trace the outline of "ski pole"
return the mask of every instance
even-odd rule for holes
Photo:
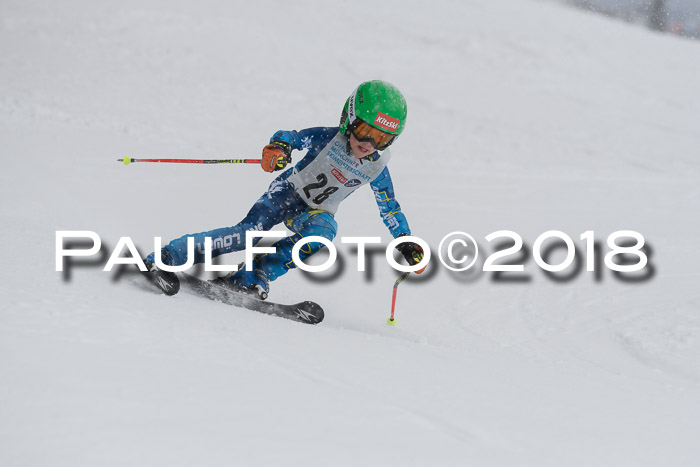
[[[259,159],[138,159],[125,156],[124,158],[118,159],[119,162],[123,162],[124,165],[137,162],[169,163],[179,163],[202,164],[212,164],[235,163],[255,164],[259,164],[261,160]]]
[[[405,272],[398,278],[394,284],[393,289],[391,312],[390,316],[387,320],[387,324],[392,325],[392,326],[396,324],[396,320],[394,316],[395,312],[395,306],[397,294],[397,289],[400,283],[402,282],[409,276],[410,272]]]

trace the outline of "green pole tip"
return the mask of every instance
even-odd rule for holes
[[[396,324],[396,320],[395,319],[390,317],[390,318],[387,319],[387,324],[393,326],[397,325]]]
[[[124,165],[129,165],[127,164],[131,163],[131,158],[128,156],[124,156],[123,161]]]

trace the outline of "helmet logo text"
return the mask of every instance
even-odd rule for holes
[[[383,129],[395,132],[398,128],[400,121],[387,115],[382,113],[383,112],[378,112],[376,117],[374,123]]]

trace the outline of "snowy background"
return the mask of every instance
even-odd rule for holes
[[[329,2],[41,1],[0,1],[0,238],[4,247],[0,293],[0,466],[271,465],[687,466],[700,464],[700,296],[697,271],[700,186],[700,43],[600,18],[550,1]],[[371,275],[354,272],[355,256],[339,244],[347,265],[334,280],[317,283],[295,271],[272,284],[272,297],[282,302],[314,299],[327,310],[323,324],[308,326],[181,294],[171,298],[152,293],[132,276],[101,272],[105,259],[71,269],[70,280],[55,270],[55,231],[92,229],[102,237],[108,254],[121,236],[131,236],[145,255],[156,235],[165,239],[237,223],[273,178],[254,166],[120,165],[117,157],[256,157],[274,130],[336,125],[345,99],[360,82],[370,79],[390,80],[405,93],[410,108],[406,131],[392,149],[391,169],[398,197],[415,233],[435,247],[446,233],[461,229],[474,235],[487,254],[494,250],[483,237],[501,228],[518,232],[530,247],[540,233],[557,228],[569,234],[584,254],[580,234],[591,229],[601,243],[615,230],[641,231],[651,248],[650,279],[624,282],[600,265],[599,274],[583,271],[569,281],[555,282],[524,256],[526,281],[496,282],[490,273],[452,273],[435,261],[424,278],[400,286],[396,327],[386,325],[395,273],[379,255]],[[368,188],[347,199],[337,216],[341,236],[378,236],[390,241]]]
[[[677,34],[700,40],[700,3],[696,0],[559,0],[559,1],[610,17],[618,18],[633,24],[643,25],[657,31]]]

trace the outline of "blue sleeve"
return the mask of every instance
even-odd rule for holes
[[[335,136],[339,132],[339,127],[315,127],[297,131],[293,130],[289,131],[277,131],[270,140],[270,142],[280,141],[288,143],[295,150],[303,150],[308,149],[307,153],[295,166],[284,171],[276,180],[284,180],[288,178],[294,170],[300,171],[316,158],[318,154]]]
[[[277,131],[270,140],[271,143],[281,141],[290,144],[293,150],[316,149],[316,152],[320,151],[335,135],[338,131],[338,127],[315,127],[298,131],[294,130],[288,131]]]
[[[402,234],[412,235],[405,215],[401,212],[401,208],[395,197],[392,180],[387,166],[375,180],[370,183],[372,189],[383,221],[394,238]]]

